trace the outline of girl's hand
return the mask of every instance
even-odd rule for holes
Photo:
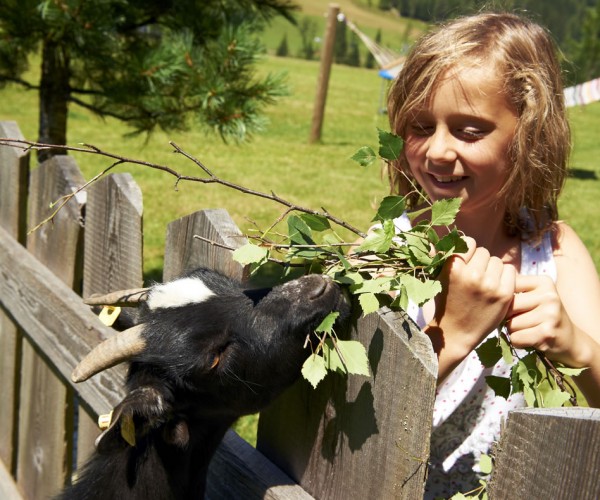
[[[424,330],[430,335],[439,359],[440,379],[461,361],[492,331],[501,323],[506,316],[514,295],[515,287],[516,271],[513,266],[504,264],[501,259],[494,257],[484,248],[477,248],[472,238],[466,238],[469,250],[464,254],[456,255],[449,259],[441,272],[442,293],[436,297],[436,310],[434,318]]]
[[[564,308],[556,287],[551,278],[547,276],[531,276],[519,275],[516,279],[515,296],[507,315],[508,320],[506,324],[512,345],[517,348],[525,348],[532,347],[545,353],[549,358],[563,363],[572,367],[582,367],[582,352],[589,347],[582,344],[588,340],[587,335],[582,336],[579,331],[573,324]]]

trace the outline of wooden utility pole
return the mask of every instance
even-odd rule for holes
[[[338,4],[330,4],[329,9],[325,37],[322,49],[320,70],[314,107],[310,137],[309,142],[314,143],[320,141],[326,101],[329,79],[333,57],[337,19],[340,9]]]

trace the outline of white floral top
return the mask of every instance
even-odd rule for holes
[[[462,361],[438,387],[434,407],[430,462],[429,470],[424,499],[449,498],[457,492],[466,493],[479,486],[479,479],[484,477],[478,465],[480,455],[489,453],[491,446],[499,437],[502,422],[511,410],[525,406],[522,394],[515,394],[507,399],[496,397],[492,389],[487,386],[484,378],[489,375],[509,376],[511,367],[500,360],[494,367],[486,368],[481,364],[476,353],[472,353]],[[546,275],[556,281],[556,271],[550,234],[546,233],[539,246],[534,247],[523,241],[521,247],[521,274],[530,275]],[[422,329],[425,325],[423,311],[413,304],[408,312]],[[408,220],[404,219],[396,224],[399,230],[405,230]],[[490,336],[497,334],[493,331]]]

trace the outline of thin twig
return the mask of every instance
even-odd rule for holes
[[[31,150],[37,150],[56,149],[91,154],[95,154],[116,160],[116,163],[94,178],[90,183],[94,181],[116,165],[125,163],[143,166],[164,172],[176,177],[176,186],[182,181],[197,182],[207,184],[212,183],[219,184],[246,194],[273,201],[288,208],[287,212],[295,211],[324,217],[335,224],[346,229],[360,237],[365,238],[366,234],[345,221],[333,216],[325,210],[321,212],[291,203],[273,192],[269,193],[253,190],[220,178],[214,174],[201,162],[196,158],[171,141],[170,145],[174,148],[175,152],[182,155],[199,166],[208,177],[200,177],[183,175],[169,166],[122,156],[117,154],[104,151],[97,147],[89,144],[83,144],[79,147],[63,145],[54,145],[12,138],[0,138],[0,145],[22,148],[26,151]]]

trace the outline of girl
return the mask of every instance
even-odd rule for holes
[[[600,335],[597,314],[600,309],[600,284],[593,262],[581,241],[569,226],[557,220],[556,200],[565,180],[570,138],[556,49],[548,33],[537,24],[512,14],[483,13],[446,24],[425,35],[412,49],[389,94],[388,110],[392,130],[404,139],[403,153],[389,174],[393,191],[408,196],[414,207],[422,195],[431,201],[459,196],[463,202],[455,224],[467,236],[469,251],[448,261],[441,274],[443,291],[433,303],[414,313],[419,324],[430,337],[440,362],[426,497],[448,497],[458,491],[466,492],[478,486],[480,457],[499,436],[501,422],[509,410],[524,406],[523,396],[495,397],[484,381],[486,375],[506,376],[511,368],[501,361],[491,369],[482,368],[474,349],[504,321],[514,348],[537,348],[549,358],[572,367],[589,367],[576,381],[592,407],[600,405]]]

